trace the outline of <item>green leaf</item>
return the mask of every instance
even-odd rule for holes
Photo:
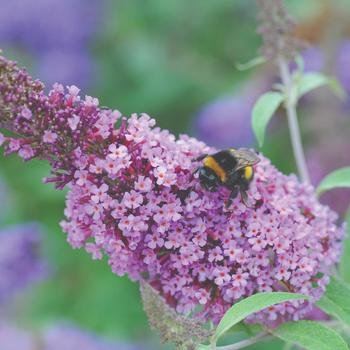
[[[345,283],[333,277],[332,276],[330,282],[328,285],[325,293],[323,297],[318,301],[317,301],[316,305],[329,314],[337,318],[346,324],[350,325],[350,307],[349,303],[350,297],[350,287]]]
[[[296,322],[290,322],[283,324],[273,331],[273,334],[282,339],[288,342],[292,342],[308,350],[348,350],[347,344],[339,334],[333,330],[317,322],[311,321],[298,321]]]
[[[211,349],[210,345],[205,345],[201,344],[197,346],[196,350],[209,350]]]
[[[350,207],[346,215],[346,219],[348,231],[348,235],[344,242],[344,252],[343,252],[339,266],[340,275],[346,283],[350,283],[350,271],[349,267],[350,259]]]
[[[245,63],[238,63],[236,64],[236,68],[241,71],[247,70],[262,64],[266,62],[266,60],[264,57],[260,56],[258,57],[256,57],[249,61]]]
[[[335,188],[350,188],[350,167],[346,167],[337,170],[333,172],[328,175],[321,181],[316,190],[318,195]]]
[[[274,114],[281,103],[283,102],[284,98],[283,94],[276,92],[269,92],[262,95],[257,101],[253,108],[252,115],[252,127],[256,137],[261,148],[264,142],[266,128],[270,120]]]
[[[321,73],[311,72],[312,73],[307,73],[299,77],[299,81],[297,83],[298,98],[315,89],[328,84],[328,78],[322,74]]]
[[[311,91],[323,86],[328,86],[335,94],[337,96],[342,99],[346,99],[346,93],[336,78],[328,77],[320,73],[316,72],[309,72],[311,73],[306,73],[299,77],[297,84],[297,94],[298,98],[302,97],[302,96]]]
[[[323,296],[320,300],[316,302],[317,306],[328,314],[338,319],[346,324],[350,325],[350,312],[346,311],[339,306],[326,296]]]
[[[303,57],[300,54],[296,56],[295,61],[297,65],[298,69],[299,72],[302,73],[304,72],[305,65]]]
[[[243,333],[247,335],[249,335],[253,334],[253,330],[249,329],[251,328],[243,322],[240,322],[236,324],[227,331],[227,333],[233,334],[238,333]],[[258,331],[260,331],[259,329]]]
[[[344,310],[350,312],[350,287],[345,283],[333,277],[332,276],[330,282],[328,285],[325,294],[326,298],[327,297]]]
[[[343,87],[336,78],[329,77],[331,78],[328,79],[328,85],[335,95],[342,100],[346,100],[347,96],[347,94]]]
[[[244,319],[251,314],[259,311],[275,304],[291,300],[304,299],[308,299],[308,296],[293,293],[277,292],[266,292],[264,293],[259,293],[251,296],[233,305],[224,315],[216,329],[213,339],[217,340],[220,337],[226,332],[233,326]]]

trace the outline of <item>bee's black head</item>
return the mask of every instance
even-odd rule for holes
[[[209,191],[214,192],[217,190],[219,179],[215,172],[211,169],[211,168],[203,166],[199,171],[199,180],[201,184],[205,189]]]

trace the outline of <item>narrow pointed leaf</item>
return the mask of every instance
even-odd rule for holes
[[[343,87],[340,83],[336,78],[329,78],[328,83],[328,85],[335,95],[342,100],[346,100],[347,98],[347,94]]]
[[[332,276],[330,282],[328,285],[325,294],[326,298],[327,297],[344,310],[350,312],[350,286],[343,282],[333,277]]]
[[[305,64],[303,57],[299,54],[296,58],[295,61],[297,65],[298,69],[299,72],[302,73],[304,72]]]
[[[249,61],[245,63],[238,63],[236,64],[236,68],[241,71],[247,70],[253,68],[266,62],[266,60],[264,57],[260,56],[258,57],[256,57]]]
[[[328,175],[321,181],[316,190],[318,195],[335,188],[350,188],[350,167],[346,167],[337,170],[333,172]]]
[[[210,350],[210,348],[211,350],[210,345],[205,345],[202,344],[198,345],[196,350]]]
[[[277,92],[269,92],[262,95],[257,101],[253,108],[252,115],[252,127],[260,147],[262,146],[264,142],[266,129],[269,122],[272,117],[284,99],[284,97],[281,93]]]
[[[322,74],[321,73],[311,72],[312,73],[307,73],[301,76],[299,79],[297,88],[298,92],[298,96],[299,98],[309,92],[315,89],[328,84],[328,78]]]
[[[302,96],[311,91],[323,86],[328,86],[339,98],[343,99],[347,96],[343,89],[339,83],[335,78],[331,78],[317,72],[309,72],[311,73],[306,73],[300,77],[297,83],[297,92],[298,98],[302,97]]]
[[[344,242],[344,251],[342,255],[339,267],[340,274],[342,278],[346,283],[350,283],[350,271],[349,267],[350,259],[350,207],[347,213],[346,218],[346,219],[348,231],[348,235]]]
[[[230,329],[233,326],[244,319],[251,314],[259,311],[275,304],[291,300],[304,299],[308,299],[308,297],[304,295],[292,293],[278,292],[267,292],[263,293],[259,293],[251,296],[237,303],[230,308],[225,314],[221,320],[217,328],[213,337],[215,339],[217,339]]]
[[[310,350],[348,350],[347,344],[339,334],[333,330],[317,322],[311,321],[298,321],[296,322],[290,322],[283,324],[273,331],[273,334],[285,341],[294,343],[305,349]]]
[[[322,310],[328,314],[336,318],[344,323],[348,325],[350,325],[350,312],[346,311],[336,304],[330,299],[326,296],[323,296],[320,300],[316,302],[316,305]]]
[[[350,286],[344,282],[332,277],[330,282],[327,287],[326,291],[323,297],[318,301],[317,301],[316,305],[327,313],[331,315],[345,323],[345,324],[350,325],[350,307],[349,303],[350,297]]]

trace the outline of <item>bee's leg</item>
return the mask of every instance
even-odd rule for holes
[[[209,155],[207,154],[203,154],[198,157],[193,159],[192,158],[192,162],[200,161],[207,157]]]
[[[190,180],[191,181],[194,179],[194,175],[200,170],[200,167],[197,168],[193,171],[191,175]]]
[[[255,207],[250,206],[248,203],[248,196],[246,190],[242,189],[240,190],[241,198],[243,203],[246,207],[251,209],[255,209]]]
[[[230,194],[225,204],[226,209],[227,208],[231,206],[230,205],[232,204],[233,199],[235,199],[239,191],[239,187],[238,186],[234,186],[234,188],[232,189]]]
[[[248,196],[246,192],[246,190],[245,192],[242,188],[240,191],[241,197],[243,203],[246,207],[250,207],[248,205]]]

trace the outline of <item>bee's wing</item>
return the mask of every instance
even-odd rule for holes
[[[243,166],[253,165],[259,162],[261,160],[260,159],[257,154],[249,149],[245,148],[235,149],[230,147],[230,151],[232,155],[236,158],[239,165],[244,164]]]
[[[229,149],[230,153],[236,158],[237,162],[237,164],[232,171],[233,172],[237,171],[248,166],[251,166],[257,164],[260,160],[260,158],[253,152],[251,150],[242,148],[243,149],[235,149],[231,148],[232,149]]]

